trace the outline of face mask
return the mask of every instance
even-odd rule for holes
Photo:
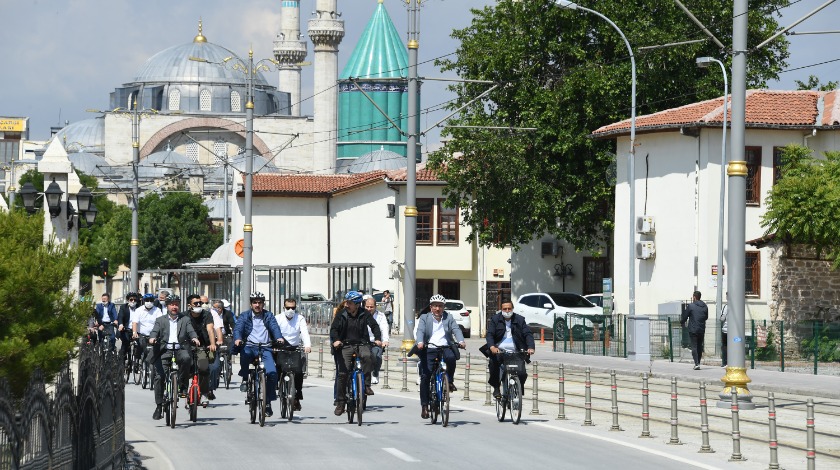
[[[503,311],[502,314],[504,319],[507,319],[505,320],[512,318],[514,312],[512,311],[507,312]]]
[[[151,310],[153,307],[153,302],[149,301],[148,301],[144,303],[145,308]]]
[[[201,313],[203,309],[201,308],[203,307],[193,307],[192,310],[193,313]]]
[[[135,301],[132,301],[128,302],[129,307],[131,308],[135,308],[136,304],[136,302]]]
[[[295,314],[295,310],[293,309],[286,309],[284,313],[285,313],[285,315],[288,319],[292,319]]]

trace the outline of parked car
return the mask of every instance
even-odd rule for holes
[[[455,300],[447,299],[445,303],[444,310],[448,312],[449,314],[454,316],[456,322],[459,326],[465,338],[469,338],[471,335],[471,311],[465,308],[464,303],[459,300]]]
[[[524,317],[526,323],[533,328],[547,328],[557,332],[559,336],[564,336],[568,330],[564,316],[568,313],[593,316],[602,314],[602,308],[598,307],[582,296],[574,293],[530,293],[520,296],[514,306],[514,312]],[[556,315],[558,324],[554,324]]]
[[[603,307],[603,294],[601,293],[596,293],[598,294],[593,294],[585,295],[584,298],[588,300],[595,305],[599,307]]]
[[[300,300],[302,302],[325,302],[329,300],[323,294],[319,293],[308,292],[306,293],[301,293]]]

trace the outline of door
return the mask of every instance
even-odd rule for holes
[[[602,293],[603,289],[603,278],[609,277],[609,270],[608,261],[606,258],[584,257],[584,264],[583,295],[598,293]]]
[[[485,310],[486,314],[485,323],[485,333],[487,324],[492,315],[501,310],[501,302],[504,300],[511,300],[511,289],[510,282],[492,281],[486,282],[486,289]]]
[[[434,293],[433,286],[433,279],[416,279],[416,286],[415,309],[415,319],[420,311],[429,306],[429,300]]]

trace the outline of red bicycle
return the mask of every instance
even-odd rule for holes
[[[199,382],[198,355],[198,347],[192,347],[192,369],[193,375],[188,390],[186,400],[190,415],[190,421],[197,422],[197,410],[200,403],[201,393]],[[206,403],[202,405],[205,409],[207,405]],[[206,352],[207,348],[203,348]]]

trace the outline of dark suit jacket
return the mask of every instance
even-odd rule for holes
[[[119,311],[117,315],[117,320],[118,324],[123,325],[125,329],[131,330],[130,318],[131,310],[127,302],[121,306]]]
[[[441,319],[447,344],[450,345],[453,343],[453,334],[457,343],[464,342],[464,338],[460,329],[453,316],[444,310]],[[427,343],[432,335],[434,320],[432,313],[425,313],[419,319],[415,339],[417,343]]]
[[[511,334],[513,338],[515,348],[518,350],[529,349],[535,349],[535,342],[532,332],[525,322],[524,317],[515,313],[511,319]],[[505,320],[500,312],[493,315],[488,322],[486,337],[486,343],[488,347],[497,346],[504,338],[506,331]]]
[[[117,322],[117,311],[115,306],[111,301],[108,304],[104,306],[100,303],[97,303],[95,307],[96,312],[96,316],[98,324],[103,325],[102,319],[103,320],[105,308],[108,311],[110,319],[110,323]]]
[[[167,314],[156,319],[154,326],[148,338],[156,338],[155,345],[155,355],[158,356],[162,353],[169,339],[170,327],[169,315]],[[189,316],[185,315],[180,315],[177,322],[177,340],[180,344],[182,348],[189,348],[192,339],[197,339],[198,337],[191,323]]]
[[[698,300],[688,305],[687,309],[681,314],[681,324],[684,329],[686,326],[686,321],[688,321],[687,329],[690,334],[701,334],[705,332],[705,323],[708,318],[708,307],[703,301]]]

